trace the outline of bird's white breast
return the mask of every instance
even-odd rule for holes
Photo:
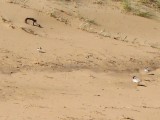
[[[140,79],[136,78],[135,77],[132,81],[136,83],[139,83],[140,81]]]

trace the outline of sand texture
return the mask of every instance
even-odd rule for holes
[[[119,1],[103,0],[4,0],[0,2],[0,120],[160,120],[160,30],[160,25],[159,12],[155,11],[158,17],[148,18],[139,16],[129,13],[124,12],[122,9],[123,5]],[[28,17],[34,18],[41,27],[33,26],[30,20],[27,25],[24,21]],[[132,76],[137,76],[141,81],[140,86],[132,82]],[[149,68],[149,72],[144,71],[145,66]]]

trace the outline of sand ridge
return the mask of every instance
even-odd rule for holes
[[[71,1],[64,0],[60,1],[56,0],[34,0],[18,1],[7,0],[0,3],[0,82],[0,106],[1,110],[0,115],[0,120],[38,120],[98,120],[160,120],[160,104],[158,95],[160,91],[159,87],[160,83],[159,78],[159,64],[159,41],[160,25],[158,20],[145,18],[125,13],[121,9],[121,3],[113,1],[75,0]],[[42,27],[33,26],[24,22],[27,17],[35,18]],[[131,81],[134,75],[140,78],[144,86],[138,86]],[[144,72],[144,67],[148,67],[152,70],[148,73]]]

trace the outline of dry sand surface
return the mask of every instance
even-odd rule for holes
[[[2,0],[0,3],[0,89],[0,120],[160,120],[160,55],[159,51],[160,47],[160,22],[156,19],[149,19],[125,13],[121,9],[121,4],[118,2],[101,2],[94,0],[22,0]],[[26,24],[24,21],[26,17],[34,17],[42,27],[32,26],[32,23]],[[142,81],[141,87],[131,81],[134,75],[140,78]],[[149,67],[151,70],[148,74],[143,71],[144,67]],[[36,49],[41,47],[40,52]]]

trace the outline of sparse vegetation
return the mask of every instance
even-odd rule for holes
[[[53,11],[51,14],[50,12],[50,17],[52,17],[57,18],[57,17]]]
[[[93,19],[86,18],[80,15],[78,16],[80,20],[93,25],[98,25],[98,23]]]
[[[134,13],[135,15],[147,18],[151,18],[152,15],[148,12],[147,12],[138,11]]]
[[[146,6],[158,9],[160,9],[160,0],[139,0],[140,3]]]
[[[156,49],[160,49],[158,44],[156,45],[157,44],[153,44],[149,46]]]
[[[94,25],[98,25],[95,21],[95,20],[86,19],[85,21],[89,23]]]
[[[101,36],[106,37],[111,37],[111,35],[104,30],[106,29],[102,29],[100,32],[96,32]]]
[[[130,12],[132,9],[131,4],[129,0],[123,0],[123,7],[125,11]]]
[[[104,4],[104,0],[97,0],[92,3],[97,4],[101,5]]]
[[[92,33],[96,33],[96,31],[90,26],[93,25],[87,22],[82,23],[80,26],[79,24],[79,29]]]
[[[8,2],[10,3],[17,4],[26,5],[29,0],[9,0]]]
[[[123,1],[124,0],[111,0],[117,2]]]
[[[70,21],[68,20],[69,19],[61,15],[57,12],[57,13],[54,11],[49,14],[51,18],[52,17],[56,19],[56,20],[62,22],[66,24],[70,24]]]
[[[152,16],[152,15],[149,11],[138,8],[140,7],[136,8],[131,6],[131,1],[127,0],[123,0],[123,7],[126,12],[130,12],[135,15],[147,18],[151,18]],[[152,1],[150,0],[141,0],[141,2],[144,1],[142,2],[147,1]]]

